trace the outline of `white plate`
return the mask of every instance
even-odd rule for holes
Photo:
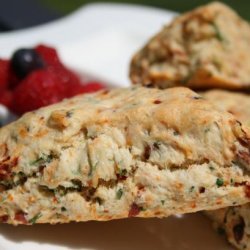
[[[0,35],[0,57],[9,57],[16,48],[36,45],[38,43],[47,43],[57,47],[64,62],[81,73],[104,81],[114,86],[129,86],[128,67],[131,56],[145,41],[171,19],[176,13],[141,6],[113,4],[92,4],[80,9],[76,12],[67,17],[49,24],[24,30]],[[222,237],[218,236],[211,227],[211,223],[202,215],[198,213],[181,217],[173,217],[165,219],[132,219],[103,222],[74,223],[54,226],[48,225],[22,226],[15,227],[8,225],[0,225],[0,250],[64,250],[68,249],[97,250],[196,250],[227,250],[231,249]]]

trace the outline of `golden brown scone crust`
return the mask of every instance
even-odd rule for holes
[[[238,93],[228,91],[224,90],[212,90],[201,93],[206,99],[212,102],[219,108],[232,114],[241,122],[245,129],[246,130],[250,131],[250,94]]]
[[[250,49],[250,28],[249,24],[238,16],[232,9],[221,3],[217,2],[212,3],[198,8],[185,14],[181,15],[176,18],[160,32],[156,35],[140,50],[135,54],[132,60],[130,70],[130,77],[133,83],[147,85],[151,84],[158,87],[163,88],[179,85],[187,86],[196,89],[209,88],[214,87],[228,89],[241,89],[250,87],[250,56],[248,52]]]
[[[3,222],[15,224],[54,223],[63,223],[71,221],[106,220],[137,216],[142,217],[162,217],[177,213],[185,213],[208,209],[215,209],[227,206],[247,203],[249,199],[249,137],[232,115],[221,111],[197,94],[186,88],[175,88],[164,90],[135,87],[127,89],[118,89],[110,91],[102,91],[95,94],[79,96],[25,115],[15,122],[0,130],[0,215]]]

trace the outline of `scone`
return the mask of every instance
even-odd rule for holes
[[[25,115],[15,122],[0,129],[0,181],[1,185],[0,200],[0,214],[2,222],[14,224],[63,223],[71,221],[107,220],[130,217],[163,217],[178,213],[188,213],[200,210],[221,208],[227,206],[243,204],[250,201],[249,169],[250,163],[249,153],[250,139],[237,120],[229,113],[217,110],[214,106],[197,94],[186,88],[176,88],[164,90],[136,87],[132,88],[98,92],[94,94],[79,96]]]
[[[203,92],[199,93],[204,96],[207,100],[212,101],[217,107],[227,111],[232,114],[241,122],[244,127],[244,129],[249,131],[250,133],[250,94],[238,93],[228,91],[224,90],[212,90],[201,93]]]
[[[134,84],[153,85],[161,88],[165,88],[178,85],[186,86],[197,89],[209,88],[213,87],[231,89],[241,89],[250,88],[250,53],[250,28],[249,24],[238,16],[232,9],[221,3],[215,2],[193,10],[176,18],[161,31],[150,40],[146,45],[133,56],[130,68],[130,78]]]
[[[230,242],[238,249],[250,250],[250,204],[241,206],[233,207],[212,211],[205,212],[213,220],[218,232],[226,234],[226,236]],[[250,95],[244,94],[235,93],[231,93],[226,91],[218,90],[213,90],[203,94],[203,96],[217,105],[218,107],[228,111],[234,114],[239,121],[243,123],[250,132]]]
[[[219,234],[225,235],[229,242],[237,248],[235,249],[244,250],[250,250],[250,203],[240,206],[233,207],[233,206],[227,208],[211,211],[206,211],[206,215],[207,215],[213,220],[215,228]]]

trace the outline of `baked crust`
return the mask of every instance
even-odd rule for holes
[[[217,87],[227,89],[242,89],[250,87],[250,55],[246,52],[250,50],[250,28],[249,24],[238,16],[232,9],[221,3],[217,2],[200,7],[177,17],[157,34],[140,50],[133,56],[130,69],[130,77],[133,83],[146,85],[150,84],[161,88],[165,88],[174,86],[181,85],[197,89]]]
[[[95,94],[79,96],[26,114],[18,120],[0,130],[0,215],[2,221],[13,224],[62,223],[73,221],[106,220],[137,216],[142,217],[163,217],[178,213],[187,213],[207,209],[215,209],[227,206],[247,203],[249,199],[249,137],[234,117],[228,113],[221,111],[197,94],[186,88],[175,88],[164,90],[135,87],[127,89],[105,90]]]
[[[241,122],[244,129],[249,131],[250,127],[250,96],[249,94],[233,92],[228,91],[224,90],[212,90],[201,93],[206,99],[212,102],[219,108],[232,114]]]

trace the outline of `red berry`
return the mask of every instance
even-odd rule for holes
[[[82,84],[80,79],[75,73],[68,69],[63,66],[57,66],[53,67],[49,68],[50,69],[48,70],[57,75],[60,80],[61,84],[63,84],[65,89],[65,97],[71,97],[77,94],[79,94],[79,88],[80,88]]]
[[[8,77],[9,84],[9,88],[12,89],[13,89],[19,84],[20,80],[14,72],[13,69],[12,70],[10,66],[9,75],[9,79]]]
[[[8,84],[9,76],[10,63],[9,60],[6,60],[0,59],[0,91],[1,91],[7,88]]]
[[[4,105],[9,108],[11,107],[13,99],[13,95],[11,91],[7,90],[3,90],[5,91],[1,91],[0,98],[0,103]]]
[[[61,101],[64,97],[64,93],[65,91],[64,87],[61,83],[57,76],[51,72],[47,70],[38,70],[33,72],[22,81],[16,88],[13,93],[13,101],[12,110],[17,114],[22,114],[26,112],[34,110],[41,107]]]
[[[82,92],[81,89],[82,83],[79,77],[72,71],[66,68],[61,62],[57,53],[55,49],[44,45],[38,45],[35,49],[40,55],[47,64],[48,70],[52,72],[58,76],[59,79],[60,77],[60,82],[64,85],[66,90],[65,93],[65,97],[71,97],[76,95]]]
[[[61,65],[61,63],[58,55],[56,49],[52,48],[53,47],[46,46],[41,44],[35,47],[36,52],[42,57],[45,62],[46,62],[47,66],[52,66]]]
[[[98,91],[105,88],[106,87],[102,84],[98,82],[89,82],[87,83],[81,87],[81,93],[89,93]]]
[[[82,89],[82,85],[80,84],[75,83],[71,83],[67,85],[66,88],[66,97],[69,98],[79,94],[83,93]]]

